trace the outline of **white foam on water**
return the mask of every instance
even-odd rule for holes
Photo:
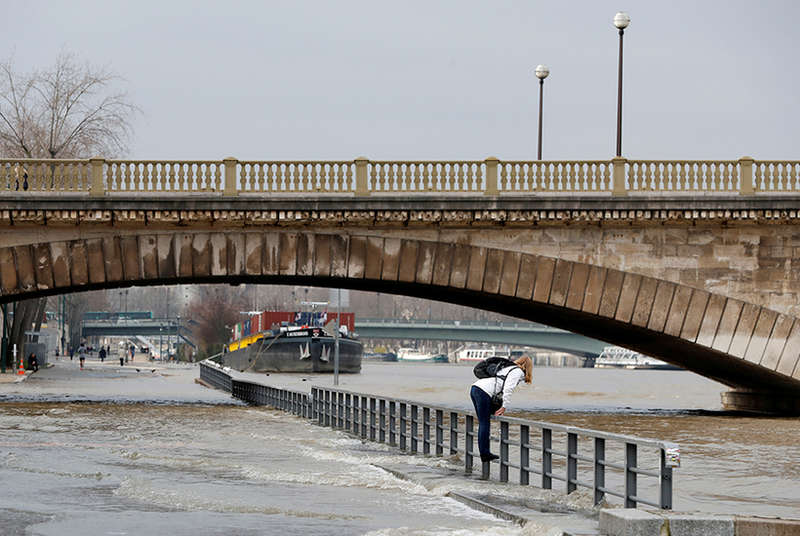
[[[336,520],[350,520],[362,518],[360,516],[335,514],[327,512],[317,512],[306,510],[297,510],[274,507],[258,504],[249,504],[232,498],[228,500],[217,498],[200,497],[185,488],[179,491],[155,488],[149,480],[132,477],[125,477],[113,493],[117,496],[182,511],[209,511],[221,513],[257,514],[272,515],[282,515],[294,517]]]
[[[252,467],[244,467],[241,471],[242,476],[250,480],[316,485],[320,485],[388,490],[398,490],[419,495],[431,495],[425,487],[415,483],[402,480],[395,477],[389,473],[369,465],[363,465],[357,470],[346,470],[339,472],[304,471],[298,472],[282,472],[267,471]]]
[[[523,528],[516,526],[497,526],[493,527],[483,527],[472,529],[457,529],[445,527],[433,527],[425,529],[405,527],[401,527],[381,529],[365,533],[364,536],[520,536],[524,534],[532,536],[537,533],[531,533],[523,532]]]

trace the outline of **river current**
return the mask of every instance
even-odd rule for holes
[[[105,534],[378,534],[383,535],[426,534],[531,534],[535,533],[473,510],[445,496],[449,490],[474,485],[454,478],[433,486],[423,486],[397,478],[376,465],[426,464],[447,467],[451,460],[404,455],[391,448],[362,441],[271,409],[239,405],[227,395],[194,384],[198,368],[126,369],[90,362],[84,372],[73,363],[62,361],[19,384],[0,384],[0,526],[2,534],[68,535]],[[643,371],[536,368],[533,386],[520,387],[512,399],[513,415],[677,442],[682,448],[682,466],[675,471],[675,509],[800,518],[800,418],[757,418],[729,415],[719,410],[720,385],[684,371]],[[361,375],[341,376],[342,388],[467,408],[471,368],[447,364],[366,363]],[[269,382],[294,386],[330,385],[331,376],[272,375]],[[526,492],[517,486],[506,486],[509,495]]]

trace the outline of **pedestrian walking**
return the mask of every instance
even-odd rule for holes
[[[131,345],[129,349],[130,351],[130,357],[131,361],[134,361],[135,350],[135,346],[133,345]]]
[[[105,358],[106,358],[106,349],[102,345],[99,351],[99,356],[101,363],[103,363]]]
[[[83,370],[87,349],[85,343],[82,342],[79,347],[78,350],[78,354],[80,365],[80,369]]]
[[[70,346],[69,351],[70,362],[71,360],[72,362],[74,353],[75,350],[73,346]]]
[[[482,462],[490,462],[500,457],[490,452],[490,420],[492,415],[499,416],[503,415],[510,402],[512,392],[521,381],[530,384],[532,380],[532,363],[530,357],[524,356],[514,361],[501,358],[490,358],[485,361],[487,365],[482,373],[487,375],[479,375],[479,369],[484,363],[478,363],[475,372],[479,379],[471,385],[470,395],[479,421],[478,436],[478,446]]]

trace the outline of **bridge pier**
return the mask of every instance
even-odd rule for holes
[[[721,393],[722,404],[725,410],[734,411],[739,411],[775,415],[800,415],[800,394],[790,394],[777,392],[755,391],[740,389],[736,389]]]

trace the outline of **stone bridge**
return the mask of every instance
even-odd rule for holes
[[[422,297],[496,311],[625,346],[712,378],[734,388],[723,397],[728,408],[800,412],[800,312],[797,250],[800,246],[800,162],[767,162],[745,159],[715,162],[613,161],[587,162],[373,162],[362,159],[346,162],[221,162],[0,161],[0,302],[91,289],[174,283],[271,283],[340,287]]]

